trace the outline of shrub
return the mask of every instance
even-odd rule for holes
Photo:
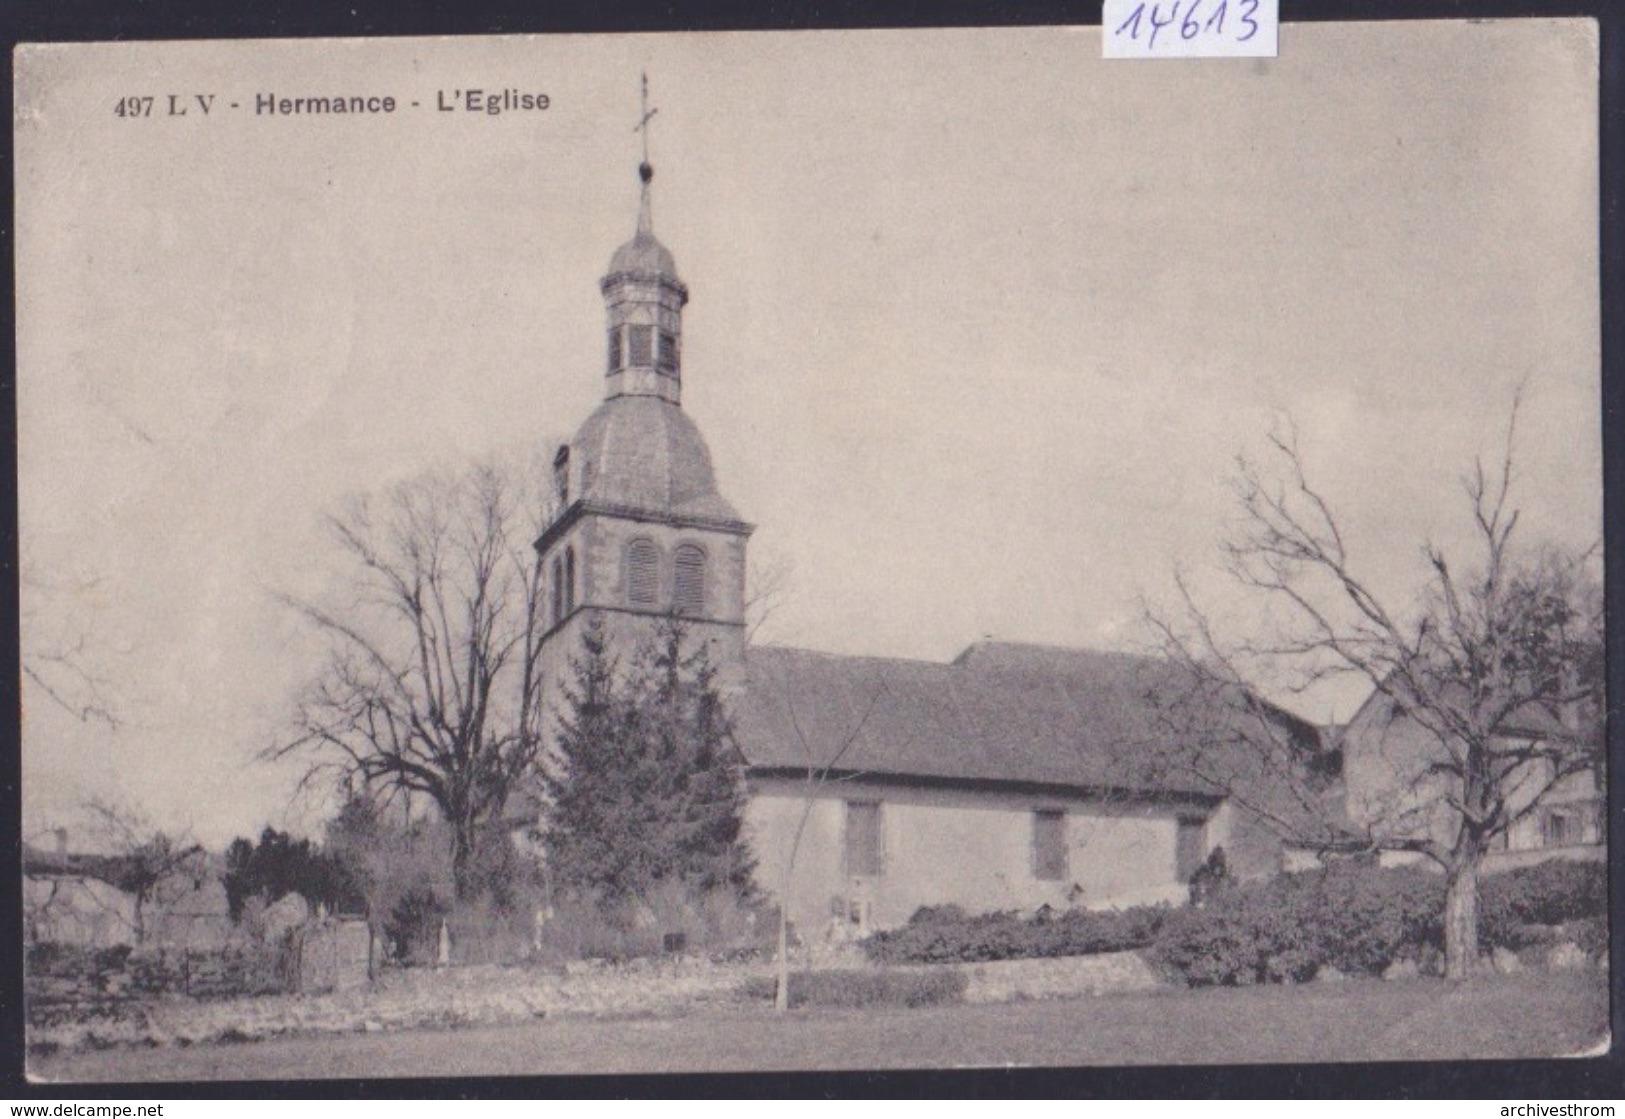
[[[1306,919],[1313,922],[1327,945],[1324,962],[1348,974],[1379,974],[1397,959],[1416,958],[1427,945],[1443,949],[1443,913],[1444,885],[1441,877],[1422,868],[1384,869],[1356,864],[1330,867],[1317,881],[1310,878]]]
[[[1243,985],[1307,980],[1326,967],[1348,974],[1379,974],[1396,959],[1415,958],[1442,940],[1443,879],[1419,869],[1382,870],[1364,863],[1345,863],[1259,882],[1237,884],[1214,895],[1205,907],[1180,910],[1163,925],[1150,954],[1153,963],[1192,986]]]
[[[295,841],[290,834],[266,826],[257,843],[242,837],[233,840],[226,852],[226,871],[221,879],[226,894],[230,916],[234,922],[242,920],[246,901],[255,896],[267,907],[290,893],[297,893],[306,898],[312,907],[319,903],[333,909],[343,905],[353,910],[362,904],[355,884],[339,861],[307,839]]]
[[[452,910],[431,887],[421,886],[408,889],[393,906],[384,920],[382,930],[392,958],[405,964],[430,964],[437,959],[441,922]]]
[[[1195,906],[1202,906],[1217,892],[1225,887],[1229,879],[1227,859],[1223,846],[1216,846],[1202,865],[1196,868],[1188,880],[1190,903]]]
[[[1085,955],[1139,948],[1150,944],[1172,910],[1161,906],[1144,906],[1121,910],[1074,910],[1026,918],[1012,912],[998,912],[967,918],[957,906],[922,907],[903,928],[878,932],[862,942],[868,958],[883,964],[961,962],[981,962],[1005,959]]]
[[[847,970],[791,972],[789,987],[789,1001],[792,1008],[809,1005],[851,1008],[882,1006],[920,1007],[956,1003],[962,999],[968,983],[967,975],[956,969],[904,970]],[[747,982],[743,989],[745,997],[770,1001],[776,994],[775,979],[769,976],[758,976]]]
[[[1489,921],[1481,914],[1480,921],[1480,951],[1503,948],[1520,953],[1531,949],[1548,948],[1562,941],[1562,930],[1558,927],[1528,924],[1513,920],[1505,921]]]
[[[1487,876],[1480,880],[1480,935],[1486,946],[1519,949],[1530,935],[1526,930],[1531,926],[1557,926],[1572,921],[1597,917],[1607,913],[1607,877],[1603,863],[1552,860],[1539,864]]]
[[[516,909],[506,909],[488,902],[481,901],[457,905],[447,919],[452,960],[459,965],[498,964],[518,963],[532,956],[532,920],[530,915]]]
[[[1192,986],[1302,981],[1329,967],[1347,974],[1379,974],[1395,960],[1426,958],[1442,950],[1443,876],[1421,867],[1382,869],[1365,862],[1353,861],[1260,882],[1236,883],[1211,895],[1205,907],[1181,910],[1167,921],[1151,952],[1152,962]],[[1593,955],[1606,943],[1606,878],[1601,864],[1556,861],[1483,877],[1480,882],[1480,935],[1482,948],[1540,949],[1571,939]]]
[[[1572,942],[1590,957],[1594,959],[1606,959],[1609,946],[1609,929],[1608,918],[1604,913],[1596,916],[1581,918],[1562,927],[1562,939]]]
[[[122,971],[134,951],[131,945],[116,945],[108,947],[83,946],[62,942],[36,942],[28,946],[25,955],[25,966],[29,976],[71,978],[82,975]]]
[[[933,925],[962,923],[969,919],[965,910],[957,904],[948,903],[935,906],[920,906],[909,918],[908,925]]]

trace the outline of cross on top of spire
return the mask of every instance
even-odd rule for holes
[[[640,119],[633,131],[642,132],[643,148],[643,158],[639,169],[641,178],[646,182],[652,177],[652,167],[649,161],[649,126],[651,119],[658,113],[658,108],[651,109],[648,104],[648,81],[646,71],[641,74]]]
[[[641,182],[641,192],[638,225],[639,232],[646,233],[652,232],[650,185],[653,175],[653,169],[649,159],[649,142],[650,122],[659,110],[648,106],[648,81],[646,71],[641,75],[640,120],[633,130],[642,134],[643,157],[638,169]]]

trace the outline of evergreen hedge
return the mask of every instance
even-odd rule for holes
[[[1134,949],[1150,945],[1173,910],[1163,906],[1143,906],[1120,910],[1072,910],[1025,917],[1013,912],[997,912],[970,918],[955,906],[921,908],[903,928],[879,932],[862,942],[866,955],[873,961],[886,964],[917,963],[978,962],[1006,959],[1084,955]]]
[[[1191,986],[1304,981],[1327,967],[1349,975],[1378,975],[1396,961],[1420,959],[1442,953],[1445,882],[1442,875],[1420,867],[1384,869],[1353,860],[1317,870],[1228,886],[1204,908],[1180,910],[1165,926],[1149,953],[1151,961]],[[1480,877],[1480,944],[1481,950],[1547,948],[1568,940],[1593,957],[1606,950],[1607,882],[1602,864],[1554,860],[1525,868]]]
[[[1215,895],[1206,907],[1181,910],[1165,927],[1150,951],[1151,962],[1191,986],[1230,985],[1304,981],[1328,966],[1347,974],[1379,974],[1398,959],[1418,959],[1425,950],[1442,948],[1442,915],[1445,889],[1442,877],[1418,868],[1383,870],[1356,863],[1341,863],[1328,868],[1232,885]]]
[[[1445,882],[1440,874],[1421,867],[1383,869],[1364,861],[1346,861],[1320,869],[1249,882],[1226,881],[1210,890],[1203,905],[1177,909],[1147,906],[1115,911],[1078,910],[1025,916],[1009,911],[970,916],[953,905],[921,908],[904,927],[875,934],[862,943],[869,960],[884,964],[950,963],[1077,955],[1140,949],[1167,974],[1193,987],[1302,981],[1329,967],[1348,975],[1379,975],[1398,960],[1421,961],[1442,953]],[[1574,943],[1593,958],[1606,952],[1607,940],[1607,879],[1603,864],[1556,860],[1480,878],[1480,937],[1482,949],[1506,948],[1517,951]]]

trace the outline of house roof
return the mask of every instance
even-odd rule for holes
[[[1530,700],[1507,715],[1501,724],[1502,736],[1509,739],[1544,739],[1573,733],[1547,705]],[[1375,687],[1339,732],[1339,742],[1362,737],[1369,732],[1382,729],[1394,722],[1408,719],[1392,696]],[[1453,705],[1459,700],[1461,707],[1466,708],[1471,702],[1464,687],[1456,684],[1440,694]]]
[[[89,853],[59,851],[41,848],[24,841],[22,845],[22,868],[25,875],[102,878],[105,874],[109,856]]]
[[[850,738],[852,743],[833,768],[876,776],[1059,785],[1151,793],[1214,796],[1213,787],[1155,770],[1135,747],[1157,733],[1152,693],[1174,686],[1174,667],[1164,661],[1131,655],[1046,646],[985,642],[973,645],[951,663],[829,654],[781,647],[753,647],[746,658],[750,682],[735,707],[738,740],[750,766],[758,770],[803,769],[810,763],[826,765]]]

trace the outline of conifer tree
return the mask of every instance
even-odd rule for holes
[[[641,692],[646,732],[658,745],[653,753],[669,762],[663,774],[665,812],[662,827],[671,862],[669,873],[705,891],[728,888],[747,893],[751,886],[752,859],[741,837],[745,796],[740,774],[740,758],[720,693],[716,669],[703,642],[693,651],[685,650],[685,632],[679,620],[666,621],[645,654],[649,666],[633,677],[633,686]]]
[[[688,651],[682,624],[671,620],[636,654],[623,674],[598,623],[588,624],[565,694],[553,756],[543,775],[551,804],[545,836],[550,875],[557,890],[590,893],[611,904],[641,897],[658,884],[676,882],[704,893],[725,888],[741,895],[750,893],[752,862],[741,835],[744,798],[737,753],[712,664],[704,650]]]

